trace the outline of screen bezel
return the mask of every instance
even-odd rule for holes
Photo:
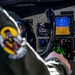
[[[69,37],[74,35],[74,31],[73,22],[73,16],[69,15],[56,15],[54,19],[54,23],[55,22],[55,18],[60,17],[70,17],[70,33],[71,31],[70,35],[63,35],[65,34],[61,35],[56,35],[56,31],[55,34],[56,36],[63,37]],[[55,30],[56,28],[56,22],[55,24]]]

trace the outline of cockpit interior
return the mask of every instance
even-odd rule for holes
[[[18,24],[19,26],[22,37],[27,39],[27,40],[37,53],[44,59],[48,54],[54,50],[58,53],[61,54],[63,54],[66,59],[68,59],[72,67],[73,71],[73,75],[75,75],[75,46],[75,1],[73,0],[68,0],[70,1],[66,0],[0,0],[0,6],[6,10],[9,14],[9,15],[13,17]],[[52,20],[48,21],[47,15],[46,17],[46,12],[48,8],[52,8],[53,12],[54,10],[54,15],[53,24],[50,26],[44,23],[49,22]],[[50,49],[47,49],[48,45],[50,46]],[[54,29],[54,32],[50,31]],[[51,36],[51,40],[50,38]],[[49,43],[50,41],[50,45]]]

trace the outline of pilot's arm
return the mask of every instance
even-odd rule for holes
[[[12,70],[16,73],[14,74],[18,75],[18,72],[16,71],[20,71],[22,75],[22,73],[25,75],[71,75],[69,74],[70,68],[70,66],[68,62],[62,55],[58,54],[55,52],[53,52],[50,54],[49,55],[45,60],[45,61],[39,56],[31,46],[27,43],[27,52],[24,58],[22,59],[18,62],[14,62],[12,65]],[[52,54],[55,54],[56,56],[54,58]],[[59,58],[60,56],[61,60]],[[14,69],[15,68],[17,69]]]
[[[67,59],[62,54],[59,54],[54,51],[49,54],[46,58],[45,60],[47,64],[48,68],[50,68],[50,69],[48,69],[53,74],[53,73],[56,73],[55,75],[57,74],[57,75],[70,75],[71,74],[71,67]],[[51,68],[49,64],[51,64],[52,66]],[[54,69],[54,68],[56,68]],[[53,69],[53,70],[52,70]],[[56,69],[56,70],[55,70]]]

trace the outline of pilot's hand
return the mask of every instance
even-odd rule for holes
[[[57,57],[59,59],[68,67],[70,73],[71,67],[67,59],[63,57],[65,56],[61,55],[63,54],[59,54],[54,51],[52,52],[47,56],[45,60],[49,60],[48,59]]]

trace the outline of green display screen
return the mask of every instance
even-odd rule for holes
[[[65,49],[63,49],[58,45],[56,43],[53,49],[58,53],[64,55],[66,55]]]
[[[72,50],[71,46],[72,48],[71,43],[71,39],[55,39],[54,44],[53,50],[54,50],[58,53],[63,55],[65,57],[69,59],[71,56],[71,48]]]

